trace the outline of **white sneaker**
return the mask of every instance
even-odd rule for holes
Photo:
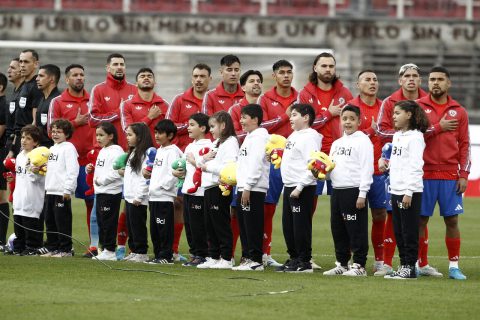
[[[416,268],[418,271],[418,275],[421,276],[444,277],[443,276],[443,274],[439,272],[438,271],[437,269],[428,265],[427,265],[423,267],[418,267],[418,263],[416,266]]]
[[[134,258],[136,255],[136,254],[132,252],[124,258],[123,257],[122,261],[128,261]]]
[[[212,266],[220,261],[221,260],[214,259],[210,257],[207,257],[205,262],[201,263],[202,264],[197,265],[197,268],[202,269],[208,269]]]
[[[264,271],[264,267],[263,263],[259,263],[254,261],[250,261],[252,262],[248,265],[246,270],[244,271]]]
[[[233,266],[231,260],[226,260],[222,258],[216,263],[211,266],[210,265],[210,269],[229,269],[231,270]]]
[[[242,260],[240,264],[238,266],[232,267],[232,270],[237,271],[242,271],[249,270],[249,266],[252,261],[250,259],[246,258],[242,258]]]
[[[320,270],[323,268],[317,264],[313,261],[313,258],[312,260],[311,258],[310,263],[313,269]]]
[[[73,256],[72,252],[61,252],[61,251],[57,253],[52,255],[51,257],[56,258],[62,258],[69,257],[73,257]]]
[[[391,275],[393,272],[393,268],[390,266],[386,264],[382,264],[384,265],[374,273],[374,276],[378,276],[383,277],[387,275]]]
[[[110,251],[105,249],[96,257],[92,257],[92,259],[96,259],[106,261],[116,261],[117,259],[116,254],[114,251]]]
[[[147,254],[136,254],[133,258],[128,261],[132,262],[141,263],[145,262],[149,260],[149,258]]]
[[[236,262],[235,264],[235,259],[233,256],[231,259],[232,267],[235,266]]]
[[[354,276],[352,277],[361,276],[367,276],[367,272],[366,272],[365,268],[356,263],[355,263],[351,266],[350,270],[347,271],[342,274],[344,276]]]
[[[375,272],[383,268],[384,263],[382,262],[384,261],[375,261],[373,265],[373,272]]]
[[[349,269],[343,266],[338,262],[335,262],[336,265],[337,266],[327,271],[323,272],[323,275],[328,276],[332,276],[341,275],[348,271]]]
[[[274,259],[273,259],[271,255],[264,254],[262,257],[263,262],[265,267],[279,267],[283,265],[279,263]]]

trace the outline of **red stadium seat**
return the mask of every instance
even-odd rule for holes
[[[190,0],[164,0],[160,1],[156,0],[131,0],[131,5],[130,12],[160,12],[183,13],[190,13],[191,9],[191,4]]]
[[[3,0],[1,1],[0,2],[0,8],[25,9],[28,8],[42,9],[46,9],[53,10],[54,6],[54,0]]]
[[[111,11],[122,12],[122,0],[100,0],[102,1],[94,0],[62,0],[62,8],[65,10],[78,10],[101,11]]]
[[[199,1],[199,13],[218,14],[227,14],[242,15],[246,14],[253,15],[258,15],[260,10],[260,5],[249,1],[227,0],[206,0],[204,1]]]

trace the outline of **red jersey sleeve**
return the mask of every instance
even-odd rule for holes
[[[108,111],[109,108],[107,106],[103,101],[101,92],[100,88],[94,87],[91,92],[89,104],[89,111],[90,115],[89,120],[89,126],[95,128],[100,123],[104,121],[113,122],[120,118],[120,112]]]
[[[459,145],[459,166],[460,164],[459,174],[460,178],[468,179],[469,171],[470,173],[471,161],[470,148],[469,127],[468,116],[463,108],[462,117],[459,124],[458,147]]]
[[[166,113],[166,117],[165,118],[170,120],[174,122],[177,128],[177,136],[186,135],[188,134],[187,127],[188,129],[188,122],[185,123],[180,121],[180,115],[182,100],[181,94],[176,96],[173,100]]]

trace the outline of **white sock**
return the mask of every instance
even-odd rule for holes
[[[458,261],[449,261],[449,268],[458,268],[459,266]]]

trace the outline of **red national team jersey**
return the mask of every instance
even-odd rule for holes
[[[257,103],[262,107],[263,113],[263,119],[261,127],[267,129],[270,134],[276,134],[284,136],[286,139],[292,132],[292,131],[287,114],[285,112],[290,105],[294,104],[298,97],[298,93],[292,86],[292,94],[288,97],[283,97],[277,94],[276,87],[274,87],[260,96]]]
[[[240,84],[237,85],[237,91],[232,94],[226,92],[223,86],[223,81],[217,87],[213,89],[208,91],[205,96],[203,101],[202,112],[210,116],[219,111],[227,111],[236,103],[240,101],[244,97],[244,93],[241,88]]]

